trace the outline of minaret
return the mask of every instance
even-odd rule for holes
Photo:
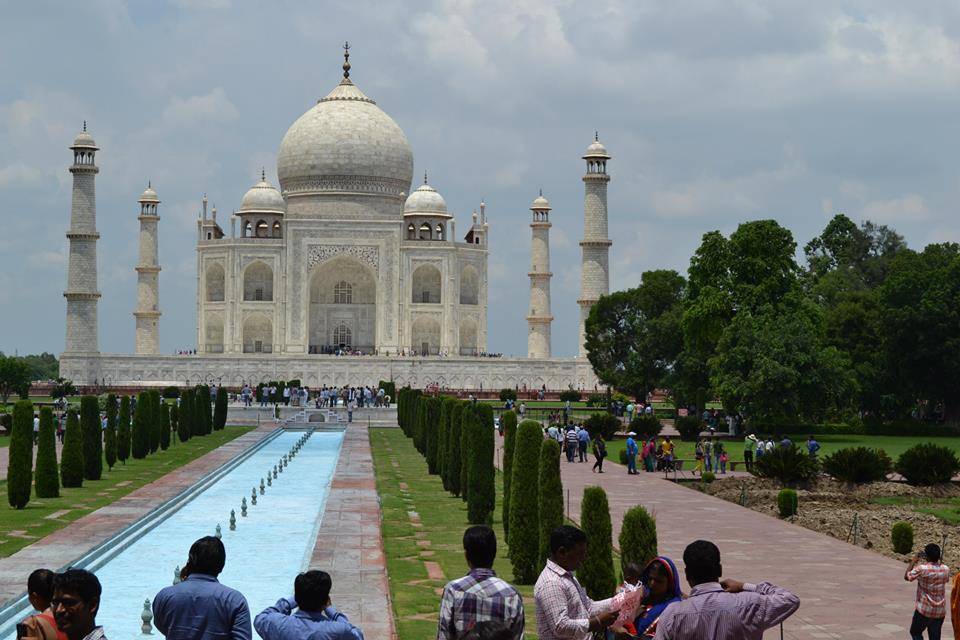
[[[148,186],[139,199],[140,207],[139,261],[135,269],[138,275],[137,300],[137,307],[133,314],[136,320],[136,355],[155,355],[159,353],[159,318],[161,314],[159,310],[159,273],[161,269],[158,263],[158,206],[161,202],[149,181]]]
[[[96,143],[86,130],[86,121],[83,130],[76,138],[71,148],[74,154],[74,161],[69,170],[73,175],[73,185],[70,229],[66,235],[69,241],[68,283],[64,296],[67,301],[66,334],[65,353],[98,353],[98,320],[97,307],[100,296],[98,289],[96,244],[99,236],[96,229],[95,177],[99,170],[95,163]]]
[[[550,204],[540,191],[539,196],[534,200],[530,208],[532,212],[532,221],[530,225],[532,232],[530,282],[530,303],[528,319],[528,358],[551,358],[551,325],[553,318],[551,311],[550,282],[552,275],[550,271],[549,240],[549,230],[552,226],[549,220]]]
[[[582,254],[581,293],[578,302],[580,309],[579,333],[578,337],[579,349],[578,357],[586,357],[585,340],[585,322],[592,306],[601,296],[609,293],[609,265],[608,258],[609,248],[612,243],[608,236],[607,187],[610,177],[607,173],[606,166],[610,156],[595,134],[595,138],[582,157],[587,163],[587,172],[582,178],[585,185],[584,218],[584,234],[581,242]]]

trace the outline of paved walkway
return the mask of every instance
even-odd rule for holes
[[[916,586],[903,580],[905,564],[867,550],[664,480],[661,474],[627,475],[624,467],[612,463],[603,475],[591,473],[591,464],[560,464],[564,490],[569,492],[570,516],[578,522],[583,488],[599,485],[607,491],[616,545],[624,512],[639,503],[656,516],[660,553],[675,559],[682,573],[682,552],[688,543],[697,539],[710,539],[720,547],[725,576],[752,582],[766,580],[794,591],[801,599],[801,609],[784,624],[784,639],[807,640],[873,638],[880,639],[907,638]],[[779,628],[765,634],[767,640],[779,638]],[[942,635],[952,637],[949,616]]]

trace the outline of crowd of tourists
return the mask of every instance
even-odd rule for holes
[[[236,398],[246,407],[252,407],[255,401],[262,407],[278,405],[301,407],[307,407],[312,403],[315,408],[333,408],[341,406],[351,411],[364,407],[389,407],[393,399],[383,388],[376,388],[369,386],[357,386],[329,387],[325,385],[319,389],[312,389],[307,386],[286,386],[281,390],[275,385],[267,385],[258,389],[245,382]]]

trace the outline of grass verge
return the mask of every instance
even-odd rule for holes
[[[5,500],[0,508],[0,557],[6,557],[100,508],[116,500],[236,438],[250,431],[254,427],[229,427],[202,437],[193,438],[186,443],[176,442],[166,451],[160,451],[141,460],[128,460],[126,464],[117,463],[111,472],[105,468],[101,481],[85,481],[82,488],[61,488],[59,499],[40,499],[33,497],[23,510],[12,509]],[[6,495],[6,481],[0,483],[0,493]]]

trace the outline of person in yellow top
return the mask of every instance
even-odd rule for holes
[[[666,436],[661,444],[661,449],[663,457],[664,465],[666,469],[672,469],[673,466],[675,446],[671,441],[670,436]]]

